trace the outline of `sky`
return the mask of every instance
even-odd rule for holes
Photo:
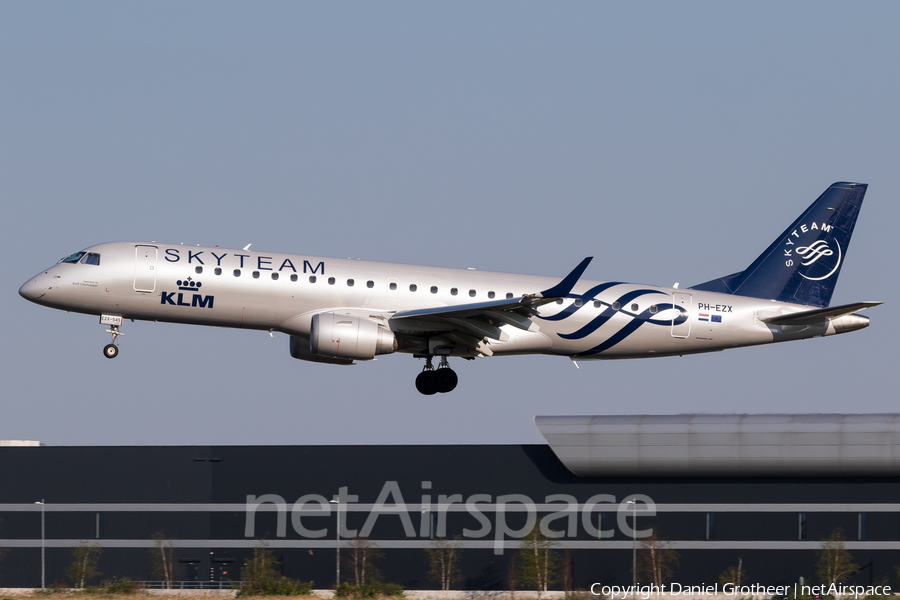
[[[896,412],[900,325],[889,317],[900,288],[892,256],[898,256],[900,108],[899,3],[399,2],[0,2],[0,225],[6,258],[0,262],[0,309],[5,317],[0,348],[0,439],[34,439],[50,445],[487,444],[543,443],[532,416],[551,415],[801,412]],[[584,256],[596,256],[585,278],[688,287],[746,267],[823,191],[835,180],[870,184],[832,305],[877,299],[869,329],[834,337],[686,357],[573,364],[562,357],[509,357],[450,362],[461,378],[455,393],[424,397],[413,386],[423,362],[402,353],[346,368],[291,359],[285,335],[144,322],[125,324],[118,358],[109,361],[100,352],[110,338],[97,318],[39,307],[18,296],[18,286],[65,255],[101,242],[125,240],[244,247],[267,251],[564,277]]]

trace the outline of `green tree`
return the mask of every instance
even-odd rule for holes
[[[151,535],[154,545],[150,550],[152,561],[152,568],[153,576],[159,580],[165,582],[166,588],[171,590],[174,579],[174,546],[173,541],[160,531]]]
[[[542,593],[548,591],[550,586],[556,581],[558,564],[559,560],[556,552],[552,548],[560,544],[557,540],[547,537],[541,532],[539,527],[535,526],[529,535],[524,538],[519,547],[519,555],[520,573],[523,584],[532,587],[537,590],[539,599]]]
[[[660,586],[668,581],[674,574],[674,570],[679,564],[679,554],[672,549],[669,541],[659,536],[655,529],[650,536],[643,539],[640,543],[637,558],[637,575],[639,580]]]
[[[567,598],[571,596],[574,591],[574,563],[571,550],[565,549],[560,563],[558,568],[559,580],[565,593]]]
[[[457,537],[450,541],[445,538],[436,538],[425,550],[429,567],[428,578],[439,582],[443,591],[450,590],[453,584],[463,579],[459,565],[462,551],[462,544]]]
[[[244,567],[242,573],[242,584],[238,595],[245,596],[278,595],[278,596],[307,595],[311,593],[313,582],[306,583],[291,579],[278,572],[279,563],[275,558],[266,541],[261,539],[254,549],[252,557],[245,559]]]
[[[728,567],[719,577],[719,585],[732,584],[737,587],[742,586],[747,577],[742,565],[742,557],[738,557],[738,564],[736,567],[733,565]]]
[[[378,580],[380,575],[374,564],[384,556],[379,547],[369,539],[357,536],[349,541],[344,555],[344,563],[351,573],[354,586],[363,586],[370,582]]]
[[[72,553],[73,557],[73,561],[66,570],[66,574],[74,586],[81,589],[85,588],[85,583],[91,579],[103,574],[96,569],[99,557],[102,552],[102,548],[97,543],[90,545],[85,541],[81,541],[78,546],[73,548]]]
[[[511,554],[508,560],[507,567],[507,582],[509,590],[513,599],[514,600],[520,578],[519,573],[516,554]]]
[[[828,585],[845,583],[852,576],[858,572],[859,568],[846,548],[843,528],[836,528],[828,537],[822,540],[821,548],[817,553],[817,569],[816,574],[820,583]]]

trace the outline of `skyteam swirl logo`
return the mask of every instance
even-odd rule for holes
[[[612,287],[624,285],[620,282],[608,282],[594,287],[581,295],[572,295],[574,302],[558,313],[546,317],[536,316],[544,321],[563,321],[589,306],[603,310],[583,326],[569,333],[558,333],[560,338],[568,340],[584,339],[602,330],[615,317],[619,324],[623,317],[630,319],[599,344],[585,351],[578,353],[577,356],[586,356],[598,354],[620,343],[644,325],[651,325],[668,327],[686,322],[688,317],[685,309],[672,303],[643,304],[644,308],[635,310],[633,301],[642,296],[649,295],[661,295],[668,298],[668,294],[654,289],[634,289],[614,298],[599,299],[599,295]],[[610,325],[607,329],[612,329],[616,325]]]
[[[815,263],[818,259],[824,256],[829,256],[833,255],[832,250],[828,247],[828,243],[823,240],[818,240],[810,246],[798,247],[796,251],[802,258],[804,262],[801,263],[805,266]]]
[[[783,249],[786,268],[797,269],[798,274],[807,280],[816,281],[824,280],[835,274],[841,265],[842,257],[842,249],[836,238],[822,235],[832,232],[833,226],[823,223],[812,222],[811,224],[804,224],[790,233],[787,238]],[[799,245],[812,235],[816,238],[807,245]],[[831,246],[832,241],[835,249]]]

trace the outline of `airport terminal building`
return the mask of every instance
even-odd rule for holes
[[[680,558],[673,580],[686,585],[713,584],[724,570],[741,562],[748,582],[783,585],[815,577],[816,554],[824,538],[840,527],[853,558],[863,569],[853,582],[863,584],[890,576],[900,559],[900,415],[682,415],[674,416],[536,417],[536,422],[548,444],[522,445],[93,447],[0,447],[0,545],[6,552],[0,563],[0,587],[40,587],[42,550],[44,546],[47,585],[64,578],[75,546],[84,541],[104,548],[98,567],[106,578],[153,579],[149,551],[159,533],[174,544],[178,581],[239,581],[242,562],[263,538],[281,561],[284,574],[326,588],[335,584],[337,547],[345,553],[354,538],[368,539],[382,551],[377,565],[385,580],[412,589],[437,589],[438,583],[427,579],[426,551],[438,537],[461,538],[463,581],[456,587],[472,590],[509,590],[510,563],[525,536],[535,527],[551,537],[576,589],[596,584],[629,585],[632,579],[632,552],[651,534],[668,541]]]

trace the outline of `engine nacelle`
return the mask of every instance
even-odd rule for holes
[[[310,351],[316,355],[338,359],[372,360],[376,355],[393,353],[397,347],[396,338],[391,331],[374,320],[333,313],[319,313],[312,317],[310,336]]]
[[[290,353],[292,357],[302,360],[321,363],[344,365],[353,365],[352,359],[341,359],[318,355],[314,353],[310,350],[310,342],[308,338],[294,335],[290,335]]]

